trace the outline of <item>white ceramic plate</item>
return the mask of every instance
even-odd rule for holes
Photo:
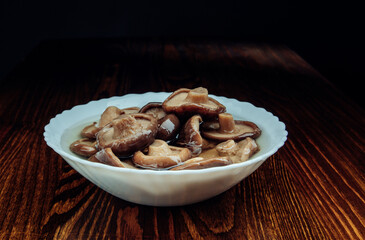
[[[113,97],[90,102],[84,105],[78,105],[55,116],[45,128],[44,136],[46,143],[77,171],[100,188],[119,198],[135,203],[154,206],[176,206],[194,203],[213,197],[227,190],[255,171],[265,160],[276,152],[285,143],[287,136],[284,123],[280,122],[276,116],[262,108],[258,108],[249,103],[223,97],[209,95],[227,107],[227,112],[232,114],[235,119],[255,122],[261,129],[263,134],[256,140],[260,146],[260,151],[254,155],[246,162],[219,167],[197,170],[169,171],[141,170],[137,169],[119,168],[99,163],[90,162],[69,151],[69,144],[81,137],[79,133],[85,125],[98,120],[102,112],[109,106],[115,106],[122,108],[137,106],[142,107],[148,102],[162,102],[172,93],[158,92],[160,93],[149,92],[142,94],[130,94],[118,97]]]

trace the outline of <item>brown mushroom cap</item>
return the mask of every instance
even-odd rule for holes
[[[170,141],[176,139],[176,137],[179,131],[180,127],[180,121],[178,117],[174,114],[167,114],[167,115],[158,121],[158,126],[159,124],[158,131],[156,137],[158,139],[160,139],[166,141]]]
[[[254,139],[248,137],[243,140],[237,143],[236,142],[232,140],[228,140],[219,144],[215,148],[219,155],[222,156],[228,157],[233,163],[237,163],[246,161],[247,160],[255,153],[259,150],[259,147]]]
[[[120,118],[114,120],[101,129],[97,135],[98,144],[100,148],[106,148],[110,147],[117,156],[122,157],[126,157],[132,155],[134,152],[144,148],[151,144],[154,140],[158,128],[157,124],[157,120],[152,116],[148,114],[138,113],[133,114],[128,114],[124,115]]]
[[[96,134],[99,132],[101,128],[97,126],[97,122],[95,122],[91,124],[84,127],[81,132],[81,136],[84,138],[94,139],[96,138]]]
[[[151,102],[149,103],[148,103],[141,108],[139,112],[142,113],[152,114],[153,116],[159,120],[165,117],[166,116],[166,112],[164,111],[162,107],[162,103],[160,102]]]
[[[225,112],[225,106],[220,103],[212,98],[208,97],[208,93],[207,88],[199,87],[191,90],[186,88],[182,88],[174,92],[164,101],[162,105],[163,109],[167,112],[173,112],[180,116],[199,114],[203,116],[215,116],[220,113]]]
[[[140,109],[138,107],[134,107],[122,109],[120,109],[114,106],[110,106],[105,109],[100,118],[98,122],[94,122],[94,123],[87,126],[82,129],[81,134],[82,137],[85,138],[95,139],[97,134],[105,125],[109,123],[113,120],[119,118],[125,114],[137,113]]]
[[[200,115],[194,115],[185,123],[184,127],[180,132],[179,137],[176,143],[176,144],[180,146],[185,147],[191,150],[193,155],[195,156],[201,153],[203,144],[203,139],[201,135],[199,130],[200,128],[200,124],[202,121],[202,119]]]
[[[96,153],[98,150],[96,146],[97,142],[94,140],[89,139],[87,138],[84,138],[77,140],[70,145],[70,150],[75,153],[82,156],[89,157]]]
[[[171,170],[192,170],[209,168],[214,167],[225,166],[233,163],[228,159],[229,158],[223,157],[212,158],[206,159],[201,157],[197,157],[188,160],[184,162],[184,164],[178,166],[170,169]]]
[[[136,107],[132,107],[128,108],[120,109],[114,106],[108,106],[102,114],[100,119],[99,122],[98,126],[101,128],[103,127],[115,119],[121,118],[123,115],[127,114],[131,114],[138,113],[140,109],[141,108]]]
[[[121,115],[124,114],[124,111],[114,106],[110,106],[106,108],[102,114],[99,121],[99,127],[103,127],[109,123],[113,120],[117,118]]]
[[[139,107],[128,107],[130,108],[125,108],[121,109],[124,113],[125,114],[132,114],[137,113],[141,110],[140,109]]]
[[[207,122],[203,124],[202,129],[202,135],[206,138],[219,141],[225,141],[231,139],[237,141],[241,140],[247,137],[257,138],[261,135],[261,131],[257,125],[252,122],[244,121],[234,120],[231,114],[227,113],[221,113],[218,117],[218,121],[212,122]]]
[[[158,131],[156,137],[158,139],[165,140],[163,141],[168,141],[172,140],[176,137],[180,127],[180,121],[178,117],[174,114],[168,114],[163,110],[161,102],[150,102],[141,108],[139,112],[142,113],[150,114],[155,117],[158,121]]]
[[[163,140],[155,140],[148,148],[148,154],[146,155],[140,151],[136,152],[133,157],[133,162],[138,166],[145,168],[152,168],[156,169],[161,168],[167,168],[178,164],[185,161],[191,157],[191,152],[186,148],[182,148],[178,147],[170,146]]]
[[[89,161],[102,163],[105,164],[117,167],[125,167],[123,163],[121,161],[113,152],[111,148],[104,148],[106,149],[102,149],[93,155],[89,158]]]

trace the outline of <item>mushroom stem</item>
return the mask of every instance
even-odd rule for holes
[[[235,123],[232,115],[228,113],[221,113],[220,115],[219,113],[218,120],[219,118],[220,131],[227,133],[232,133],[234,131],[235,127]]]
[[[186,95],[186,100],[190,101],[188,102],[199,103],[204,103],[209,101],[208,96],[208,91],[207,89],[202,87],[198,87],[198,88],[193,89],[189,91],[187,97]]]

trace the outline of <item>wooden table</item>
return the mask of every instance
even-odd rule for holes
[[[364,110],[344,95],[293,51],[284,46],[245,43],[232,41],[184,40],[131,40],[105,40],[51,41],[40,44],[1,84],[0,95],[0,239],[67,239],[84,238],[113,239],[117,238],[136,239],[147,238],[180,239],[365,239],[365,194],[364,153],[365,119]],[[208,87],[210,93],[250,102],[256,106],[265,108],[285,123],[289,133],[287,143],[254,173],[226,192],[209,200],[188,206],[174,207],[153,207],[137,205],[117,198],[98,188],[75,171],[52,150],[48,147],[43,139],[44,126],[57,114],[76,105],[111,96],[150,91],[172,91],[182,87],[192,88],[198,86]]]

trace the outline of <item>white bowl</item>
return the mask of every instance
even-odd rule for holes
[[[99,119],[102,112],[109,106],[115,106],[122,108],[135,106],[141,107],[148,102],[161,102],[172,93],[159,92],[159,93],[150,92],[142,94],[130,94],[119,97],[113,97],[90,102],[84,105],[75,106],[70,110],[66,110],[54,117],[45,128],[44,136],[46,143],[77,171],[93,183],[116,197],[135,203],[154,206],[176,206],[194,203],[213,197],[229,189],[254,172],[266,159],[272,155],[283,145],[287,138],[287,132],[284,125],[276,116],[262,108],[258,108],[247,102],[240,102],[234,99],[209,95],[227,107],[227,112],[232,114],[235,119],[255,122],[261,128],[262,134],[257,140],[261,150],[251,157],[248,161],[227,166],[196,170],[167,171],[144,170],[115,167],[99,163],[91,162],[74,154],[69,148],[70,143],[81,137],[79,133],[83,126]]]

